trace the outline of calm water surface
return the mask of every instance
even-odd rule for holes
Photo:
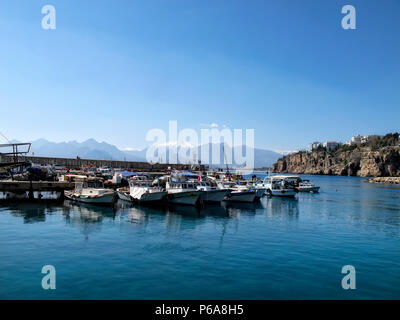
[[[118,203],[117,209],[71,204],[66,202],[62,205],[14,204],[0,205],[0,299],[7,299],[366,299],[400,299],[400,187],[364,183],[361,178],[312,176],[312,180],[321,186],[320,194],[298,194],[297,199],[263,198],[259,204],[237,204],[207,207],[199,211],[193,208],[177,207],[161,210]],[[356,268],[357,290],[343,290],[341,268],[349,264]],[[56,268],[56,290],[43,290],[41,268],[48,263]]]

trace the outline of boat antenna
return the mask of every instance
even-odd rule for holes
[[[225,141],[223,145],[222,148],[223,146],[224,159],[226,166],[227,173],[229,173],[229,169],[228,164],[226,157],[224,145],[225,143]]]
[[[0,134],[9,144],[10,142],[6,136],[1,132],[0,133]]]

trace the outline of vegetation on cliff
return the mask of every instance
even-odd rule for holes
[[[273,172],[304,174],[346,175],[351,176],[373,177],[390,176],[400,176],[400,141],[398,133],[390,133],[382,137],[376,137],[366,143],[359,145],[343,145],[332,151],[328,151],[324,148],[319,148],[311,152],[305,151],[300,151],[280,158],[273,166]]]

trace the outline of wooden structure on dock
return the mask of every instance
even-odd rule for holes
[[[23,160],[21,162],[19,158],[29,153],[31,145],[31,143],[10,143],[6,144],[0,144],[0,158],[0,170],[9,170],[13,168],[20,167],[25,167],[30,165],[30,162]],[[26,147],[26,150],[21,151],[20,147]]]

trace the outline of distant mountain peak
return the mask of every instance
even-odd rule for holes
[[[91,138],[79,143],[75,140],[67,142],[58,142],[60,143],[51,142],[45,139],[39,139],[32,142],[31,152],[38,156],[68,158],[75,158],[78,156],[83,159],[105,160],[136,161],[146,161],[146,155],[148,148],[137,150],[133,148],[128,148],[120,149],[113,145],[106,142],[99,142],[93,138]],[[254,148],[254,167],[258,168],[270,166],[280,158],[282,154],[270,150]],[[223,147],[224,143],[216,143],[209,146],[211,150],[219,149],[219,164],[213,165],[224,167],[224,148],[226,153],[234,153],[238,152],[243,154],[247,151],[245,145],[236,146],[232,147],[227,145]],[[201,159],[201,145],[194,148],[197,157]],[[182,163],[191,162],[194,160],[187,156],[187,159],[180,159]]]

